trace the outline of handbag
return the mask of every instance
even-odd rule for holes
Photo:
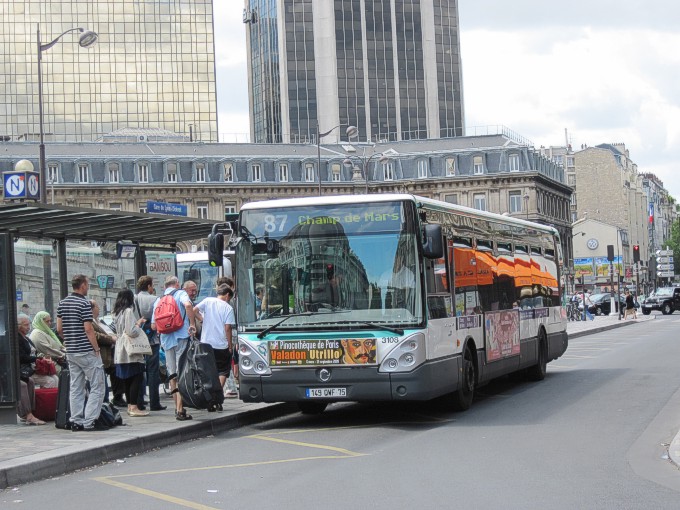
[[[47,376],[56,375],[56,368],[55,364],[51,361],[47,359],[43,358],[37,358],[35,362],[35,373],[38,375],[42,375]]]
[[[34,374],[34,371],[30,364],[22,364],[20,367],[20,379],[24,381],[25,382],[27,382],[30,377]]]
[[[128,335],[124,333],[123,338],[125,349],[128,354],[135,354],[148,355],[152,354],[152,350],[148,339],[146,335],[139,335],[133,338]]]

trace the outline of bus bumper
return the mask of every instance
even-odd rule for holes
[[[325,367],[287,369],[274,369],[269,376],[245,376],[241,373],[240,382],[240,398],[245,402],[294,402],[316,400],[329,402],[356,401],[428,400],[457,389],[460,371],[460,356],[453,357],[427,362],[409,373],[382,373],[376,368]],[[340,398],[308,398],[307,390],[317,388],[344,388],[347,396]],[[330,371],[330,378],[325,382],[321,382],[318,371],[322,368]]]

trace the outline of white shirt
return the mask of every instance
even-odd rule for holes
[[[201,301],[196,307],[204,317],[201,335],[201,342],[209,344],[215,349],[228,349],[228,344],[224,326],[227,324],[234,325],[234,315],[232,307],[226,302],[220,299],[213,297],[208,297]]]

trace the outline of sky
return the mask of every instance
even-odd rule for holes
[[[680,3],[672,0],[571,0],[562,4],[538,0],[459,0],[459,7],[465,115],[469,134],[475,126],[503,125],[540,146],[563,146],[568,141],[576,151],[583,145],[594,146],[603,143],[624,143],[639,172],[656,174],[673,197],[680,201],[680,34],[677,28],[680,17]],[[243,0],[214,0],[215,19],[218,119],[221,142],[246,142],[249,133],[245,27],[242,22]]]

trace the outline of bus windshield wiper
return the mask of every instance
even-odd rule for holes
[[[276,323],[270,326],[258,334],[257,337],[262,340],[267,334],[275,329],[280,325],[292,317],[306,317],[318,315],[325,315],[333,312],[327,309],[321,309],[325,311],[307,312],[292,314],[286,316]],[[338,310],[334,313],[345,313],[351,310]]]
[[[293,314],[286,316],[282,319],[264,330],[257,335],[258,339],[263,339],[267,334],[275,329],[280,325],[289,319],[293,317],[297,317],[315,315],[315,312],[307,312],[303,313]]]
[[[388,331],[396,334],[400,336],[404,334],[404,330],[400,328],[394,328],[390,326],[378,324],[366,321],[358,320],[343,320],[339,321],[335,321],[328,324],[351,324],[355,323],[358,324],[362,324],[376,329],[380,329]]]

